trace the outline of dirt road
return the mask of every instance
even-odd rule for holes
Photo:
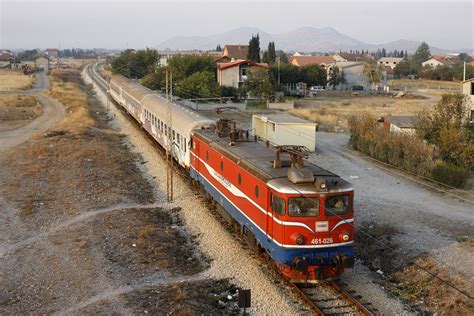
[[[53,98],[42,92],[49,87],[49,82],[45,72],[39,72],[36,78],[37,78],[35,87],[29,90],[23,91],[0,91],[1,94],[32,94],[41,104],[43,108],[43,113],[37,118],[30,123],[23,127],[16,129],[5,131],[0,134],[0,151],[5,151],[29,139],[34,135],[45,131],[50,127],[62,120],[65,115],[64,108],[62,104]]]

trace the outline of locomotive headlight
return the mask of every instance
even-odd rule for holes
[[[304,244],[306,240],[304,236],[298,233],[295,233],[290,236],[290,238],[291,240],[298,245],[302,245]]]
[[[320,188],[323,189],[327,188],[326,187],[326,183],[324,182],[323,182],[320,184]]]
[[[304,240],[305,240],[303,236],[300,236],[296,238],[296,242],[298,245],[302,245],[304,244]]]
[[[339,237],[341,241],[345,242],[349,241],[350,237],[349,233],[346,231],[342,231],[344,232],[340,233]]]

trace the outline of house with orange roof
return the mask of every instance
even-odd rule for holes
[[[422,67],[428,66],[432,68],[435,68],[439,66],[452,66],[461,62],[459,58],[457,56],[453,56],[443,57],[436,56],[422,63]]]
[[[293,55],[290,61],[291,64],[296,66],[298,67],[302,67],[310,65],[319,65],[325,67],[330,64],[335,62],[334,58],[331,56],[316,56],[298,55],[294,54],[296,55]]]
[[[258,68],[262,68],[268,70],[270,69],[267,63],[257,63],[249,60],[243,59],[239,59],[230,62],[217,64],[217,80],[220,86],[229,86],[239,88],[247,78],[248,74],[251,69]]]
[[[233,59],[238,60],[236,59],[241,59],[246,60],[248,56],[249,45],[243,45],[240,44],[236,45],[225,45],[222,55],[223,56],[227,57],[232,60]]]
[[[338,62],[371,62],[375,59],[371,56],[366,54],[354,53],[341,53],[343,52],[333,55],[333,58]]]

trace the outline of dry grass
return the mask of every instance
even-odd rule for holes
[[[440,90],[444,90],[461,91],[461,86],[460,82],[450,81],[424,80],[426,79],[413,80],[405,79],[396,79],[388,81],[388,85],[393,89],[394,88],[402,90],[407,89],[409,90],[414,89],[418,90],[419,89]]]
[[[297,108],[289,111],[290,113],[307,119],[311,121],[316,122],[322,127],[330,131],[348,131],[347,119],[352,115],[364,113],[369,113],[376,117],[391,115],[415,115],[422,110],[426,108],[431,109],[437,100],[429,99],[400,99],[384,96],[373,96],[367,97],[363,96],[345,97],[326,97],[319,97],[315,99],[306,100],[302,100],[297,103],[303,108]]]
[[[24,75],[21,71],[13,70],[0,70],[0,91],[6,91],[26,89],[30,88],[34,85],[35,81],[35,75]]]
[[[61,129],[65,129],[71,132],[78,132],[82,131],[89,126],[94,125],[94,121],[91,117],[87,108],[88,100],[87,94],[84,93],[79,86],[78,82],[80,74],[74,70],[66,70],[56,70],[53,72],[49,94],[58,100],[64,105],[66,113],[66,117],[58,128]]]
[[[42,114],[42,107],[33,97],[24,95],[0,95],[0,128],[17,128],[26,124],[37,117]]]
[[[393,293],[413,305],[417,306],[425,306],[432,312],[436,314],[459,315],[474,315],[474,302],[462,294],[443,283],[438,279],[431,276],[414,265],[410,265],[400,272],[396,273],[395,277],[398,281],[398,285],[392,289]],[[465,292],[470,293],[474,293],[473,285],[466,281],[465,277],[447,270],[432,258],[421,258],[416,261],[416,264],[425,268],[433,272],[439,277]]]

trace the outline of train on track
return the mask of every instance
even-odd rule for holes
[[[354,192],[351,184],[331,172],[306,161],[309,151],[301,146],[274,146],[253,136],[251,132],[238,129],[234,121],[223,119],[216,121],[204,117],[192,110],[173,102],[170,106],[164,97],[122,76],[112,76],[107,89],[110,96],[119,105],[163,148],[172,148],[171,152],[174,159],[207,196],[225,215],[240,227],[242,233],[260,249],[267,252],[282,275],[294,283],[314,282],[337,277],[348,267],[352,267],[354,263],[353,247],[355,234],[353,202]],[[167,126],[171,115],[172,126]]]

